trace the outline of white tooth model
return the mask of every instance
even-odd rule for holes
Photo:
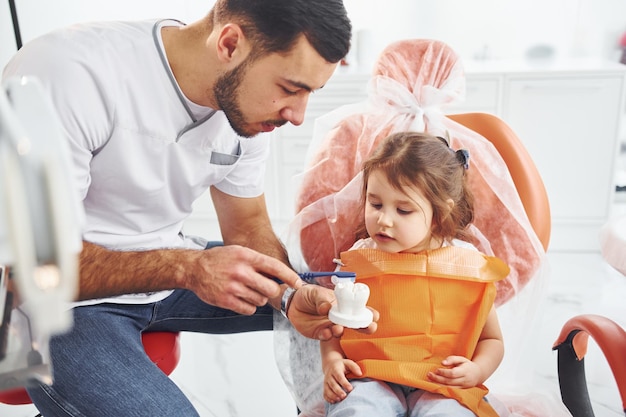
[[[337,280],[334,291],[337,302],[331,308],[329,315],[329,319],[334,323],[350,328],[366,328],[373,320],[373,312],[366,307],[370,292],[369,287],[363,283],[355,283],[350,280]]]

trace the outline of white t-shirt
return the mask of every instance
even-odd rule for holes
[[[174,20],[152,21],[81,24],[55,31],[27,43],[6,66],[2,77],[29,75],[39,78],[52,99],[71,149],[76,184],[84,203],[86,218],[83,239],[116,250],[144,250],[160,248],[203,248],[197,243],[181,234],[183,223],[192,211],[192,203],[212,185],[225,193],[239,197],[256,197],[263,193],[265,164],[269,151],[269,134],[261,134],[251,138],[240,138],[231,128],[223,112],[193,104],[183,96],[169,68],[160,37],[160,27],[182,25]],[[128,302],[148,302],[164,298],[169,292],[151,294],[129,295],[101,301]]]

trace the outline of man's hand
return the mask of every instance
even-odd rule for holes
[[[277,297],[281,291],[278,283],[267,277],[274,277],[293,287],[297,288],[303,284],[298,275],[289,267],[275,258],[238,245],[230,245],[212,248],[205,251],[198,251],[196,261],[192,270],[186,272],[188,283],[185,287],[193,291],[196,295],[207,303],[243,314],[250,315],[255,313],[257,307],[265,305],[270,298]]]
[[[340,337],[343,333],[345,327],[332,323],[328,318],[328,313],[335,299],[333,290],[316,285],[304,285],[297,290],[294,294],[287,315],[294,328],[307,337],[319,340],[328,340],[333,337]],[[374,333],[377,328],[377,322],[379,318],[379,313],[372,309],[374,316],[374,321],[366,328],[358,330],[368,334]]]

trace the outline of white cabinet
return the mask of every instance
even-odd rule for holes
[[[451,105],[446,108],[446,113],[483,112],[498,115],[500,113],[503,85],[503,79],[492,74],[470,73],[466,75],[466,86],[465,101]]]
[[[525,143],[543,178],[550,198],[553,226],[551,250],[583,251],[598,250],[598,230],[607,219],[614,196],[614,173],[617,153],[620,119],[623,114],[626,67],[613,62],[558,62],[535,66],[522,63],[494,62],[483,61],[479,63],[466,62],[467,89],[465,102],[446,109],[448,113],[476,111],[493,113],[504,119]],[[268,193],[268,198],[278,203],[272,207],[272,218],[279,229],[292,217],[295,194],[294,175],[302,171],[307,148],[312,135],[314,119],[344,104],[365,100],[368,75],[337,72],[325,87],[311,96],[305,122],[299,127],[285,127],[275,131],[274,144],[272,194]]]
[[[598,230],[607,219],[614,196],[615,163],[618,150],[619,126],[624,79],[622,74],[587,73],[574,75],[563,74],[545,75],[541,77],[523,76],[511,76],[508,81],[507,95],[501,114],[526,145],[542,176],[550,199],[553,223],[552,247],[556,249],[594,249],[598,247]]]

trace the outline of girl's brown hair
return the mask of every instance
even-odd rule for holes
[[[362,205],[366,204],[368,178],[373,171],[382,171],[391,185],[398,189],[406,186],[418,188],[431,203],[433,210],[433,217],[431,234],[435,237],[448,241],[454,238],[471,241],[472,239],[467,229],[473,220],[474,212],[474,199],[467,185],[466,172],[469,161],[469,154],[464,150],[453,151],[449,146],[446,139],[418,132],[402,132],[393,134],[383,140],[363,166]],[[364,237],[366,233],[363,225],[358,237]],[[446,200],[450,199],[455,203],[452,210]]]

